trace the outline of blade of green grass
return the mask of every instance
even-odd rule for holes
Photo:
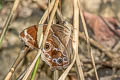
[[[36,73],[39,65],[40,59],[40,55],[35,65],[34,70],[32,74],[32,76],[31,80],[34,80]]]

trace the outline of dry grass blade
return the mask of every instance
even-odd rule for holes
[[[39,24],[43,24],[46,20],[48,16],[48,15],[51,11],[52,10],[55,3],[55,0],[51,0],[53,1],[49,4],[49,6],[45,12],[39,23]]]
[[[16,80],[22,80],[22,78],[23,78],[25,74],[27,69],[26,69],[20,74],[19,78],[18,76]]]
[[[20,1],[21,0],[15,0],[13,7],[4,25],[4,29],[2,31],[0,38],[0,48],[2,44],[2,42],[3,40],[7,31],[9,24],[10,24],[14,14]]]
[[[92,51],[89,40],[89,37],[86,25],[85,20],[83,16],[83,15],[80,5],[80,1],[78,0],[78,2],[80,13],[81,18],[83,25],[84,32],[86,37],[87,42],[88,46],[87,44],[88,49],[88,53],[90,53],[91,58],[94,69],[95,73],[96,79],[99,80],[96,68],[94,59],[93,55],[91,51]]]
[[[73,39],[74,43],[73,44],[73,48],[75,52],[76,55],[77,53],[76,61],[78,72],[81,80],[84,80],[84,76],[83,71],[81,65],[80,59],[79,58],[78,51],[79,37],[79,10],[77,2],[79,1],[75,0],[74,1],[74,13],[73,24],[74,28],[73,33]]]
[[[59,76],[59,74],[58,70],[55,70],[54,73],[54,80],[58,80]]]
[[[54,18],[54,16],[56,12],[58,6],[59,0],[56,0],[53,10],[51,14],[50,19],[48,23],[47,29],[46,29],[43,41],[43,44],[42,44],[44,48],[44,45],[46,41],[48,34],[52,24],[52,22]]]
[[[13,76],[12,75],[14,72],[16,68],[23,58],[29,50],[29,49],[30,48],[26,47],[19,53],[18,57],[10,70],[5,78],[5,80],[11,80],[9,79]]]
[[[45,33],[42,45],[44,45],[42,46],[43,48],[45,43],[49,32],[49,30],[51,27],[52,22],[56,11],[58,6],[59,0],[56,0],[53,10],[50,17],[50,22],[49,20],[48,26]],[[31,65],[28,69],[25,75],[22,80],[27,80],[28,77],[33,69],[36,62],[42,52],[40,48],[36,57]],[[39,44],[39,46],[40,46],[40,45]]]
[[[43,37],[43,25],[38,25],[38,29],[37,36],[37,42],[39,45],[40,48],[42,43]]]

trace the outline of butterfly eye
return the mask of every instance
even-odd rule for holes
[[[48,53],[44,53],[46,58],[49,59],[51,59],[51,57]]]
[[[45,45],[44,49],[48,51],[49,49],[50,51],[50,44],[47,42]]]
[[[54,58],[53,60],[52,58],[52,62],[56,63],[57,61],[58,60]]]
[[[57,62],[60,64],[63,62],[62,58],[58,58]]]
[[[45,47],[45,49],[49,49],[50,45],[49,47],[49,44],[46,44]]]
[[[64,57],[63,60],[65,62],[69,61],[68,60],[67,57]]]

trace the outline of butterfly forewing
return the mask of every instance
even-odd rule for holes
[[[37,38],[36,33],[37,35],[37,27],[38,26],[35,25],[31,26],[23,30],[20,34],[20,38],[24,41],[26,45],[32,48],[38,48],[37,41],[36,43]]]

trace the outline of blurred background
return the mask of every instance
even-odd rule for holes
[[[34,24],[37,24],[45,11],[48,5],[48,0],[21,0],[21,1],[17,9],[14,19],[13,18],[11,25],[10,23],[9,29],[4,40],[3,41],[2,46],[0,49],[0,80],[2,80],[5,76],[11,67],[17,57],[19,52],[20,52],[24,45],[22,41],[21,41],[19,37],[19,33],[24,29]],[[115,18],[115,19],[119,25],[120,17],[120,0],[79,0],[81,1],[81,5],[84,11],[85,12],[91,15],[100,15],[104,17],[108,17]],[[0,34],[1,32],[4,24],[9,14],[14,2],[14,0],[0,0]],[[113,67],[100,66],[102,65],[100,64],[98,64],[98,72],[100,79],[101,80],[120,80],[119,76],[115,77],[113,77]],[[40,64],[38,72],[41,75],[37,75],[39,80],[52,80],[53,76],[53,73],[45,63],[41,61]],[[66,19],[67,19],[70,21],[72,20],[72,16],[73,14],[71,6],[72,4],[72,0],[62,0],[62,12]],[[20,65],[24,65],[19,69],[18,69],[13,77],[12,76],[13,80],[25,69],[27,65],[31,63],[34,58],[36,54],[36,51],[33,51],[28,54],[27,54],[25,59],[24,60]],[[90,61],[88,54],[86,50],[86,44],[82,38],[79,47],[80,55],[81,59],[86,60],[86,59]],[[103,44],[104,41],[103,40],[98,38],[99,34],[94,36],[93,36],[95,40],[99,40],[97,41],[102,43],[101,44],[109,49],[112,49],[114,45],[115,43],[116,45],[116,39],[114,40],[111,39],[114,37],[107,39],[107,44]],[[87,73],[86,78],[86,80],[95,80],[94,73],[90,74],[86,72],[88,72],[90,71],[92,67],[91,67],[90,63],[86,64],[82,63],[84,64],[84,71]],[[97,48],[93,47],[93,53],[95,57],[95,60],[100,61],[102,56],[102,60],[107,59],[105,57],[103,58],[104,54],[101,54],[104,52],[99,51]],[[76,74],[74,68],[70,73],[67,79],[65,80],[76,80]],[[116,73],[116,75],[120,75],[120,71],[118,68]],[[117,42],[119,42],[119,39],[117,39]],[[92,30],[95,31],[95,29]]]

